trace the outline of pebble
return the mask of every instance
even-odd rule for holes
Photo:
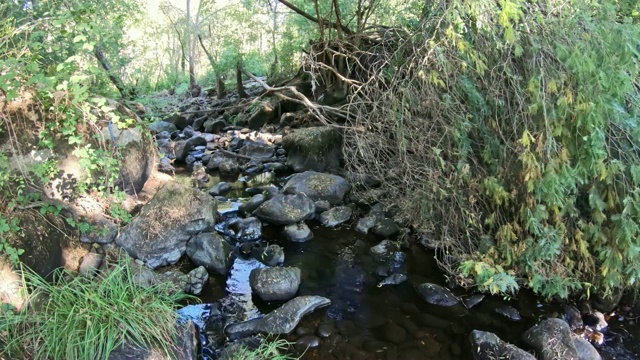
[[[335,331],[335,326],[331,323],[323,323],[318,326],[316,334],[320,337],[323,338],[327,338],[331,336]]]

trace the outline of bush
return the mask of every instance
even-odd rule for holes
[[[157,285],[145,288],[134,285],[132,268],[124,262],[114,266],[93,281],[82,276],[74,277],[65,272],[58,272],[56,283],[50,283],[28,269],[23,270],[25,283],[32,289],[28,296],[29,306],[19,312],[5,311],[0,314],[0,346],[0,357],[43,359],[106,359],[113,350],[124,343],[154,346],[169,355],[176,338],[176,302],[185,299],[187,295],[176,293],[167,285]]]
[[[519,286],[527,286],[543,296],[567,297],[576,290],[594,287],[606,293],[615,288],[636,286],[640,276],[640,147],[638,72],[640,29],[611,1],[573,1],[570,6],[554,7],[547,3],[520,0],[488,1],[457,0],[425,9],[421,26],[408,35],[393,28],[379,35],[380,42],[368,53],[374,53],[373,69],[355,68],[364,82],[351,86],[358,98],[350,102],[344,112],[350,114],[345,135],[345,159],[353,173],[371,173],[385,180],[386,202],[399,204],[401,219],[434,239],[440,248],[439,259],[443,268],[462,285],[496,293],[516,291]],[[333,48],[348,49],[350,44]]]

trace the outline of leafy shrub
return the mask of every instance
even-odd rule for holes
[[[445,6],[425,4],[423,23],[411,35],[392,30],[385,33],[383,42],[375,50],[379,67],[367,72],[365,85],[352,85],[360,98],[348,104],[348,114],[356,114],[347,120],[345,158],[353,173],[373,172],[384,181],[389,197],[380,200],[400,204],[402,219],[438,242],[441,266],[461,284],[493,292],[511,292],[524,285],[545,296],[565,297],[580,289],[593,286],[604,294],[615,288],[637,286],[640,275],[640,141],[638,88],[640,29],[623,13],[631,11],[610,1],[572,1],[570,6],[555,7],[550,3],[519,0],[487,1],[455,0]]]

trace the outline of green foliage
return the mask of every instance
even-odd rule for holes
[[[375,165],[379,178],[385,178],[390,200],[401,204],[404,216],[417,228],[441,239],[443,267],[463,285],[474,285],[491,292],[512,291],[523,285],[546,297],[566,297],[585,287],[606,293],[617,287],[637,287],[640,274],[640,189],[639,71],[640,31],[626,1],[575,1],[560,9],[545,1],[533,3],[524,0],[484,1],[455,0],[442,8],[439,3],[423,10],[429,17],[403,43],[408,44],[387,59],[394,66],[376,84],[359,89],[366,102],[353,101],[351,113],[366,114],[371,125],[365,133],[352,132],[356,143],[345,156],[356,171]],[[393,138],[386,135],[390,128],[395,130]],[[378,86],[382,81],[386,90],[383,94]],[[397,56],[406,60],[394,64]]]
[[[0,350],[0,355],[13,358],[56,359],[106,359],[113,350],[124,342],[156,347],[168,355],[176,339],[176,314],[177,302],[183,300],[189,296],[174,293],[167,283],[142,288],[133,283],[134,269],[124,262],[110,266],[108,271],[100,274],[98,280],[90,279],[61,272],[57,274],[55,283],[50,283],[28,269],[23,269],[24,280],[31,288],[27,299],[32,303],[20,312],[0,312],[0,341],[7,346]]]
[[[20,227],[18,225],[18,219],[14,218],[10,220],[0,215],[0,255],[4,253],[8,258],[11,263],[16,267],[19,263],[19,256],[24,253],[24,249],[18,249],[10,245],[8,240],[16,235],[20,231]]]

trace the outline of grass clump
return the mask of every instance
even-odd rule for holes
[[[239,349],[229,356],[228,360],[297,360],[301,358],[301,356],[295,356],[286,354],[293,343],[283,339],[264,339],[257,348],[253,349],[243,345],[239,347]]]
[[[44,359],[106,359],[113,350],[124,343],[140,346],[152,346],[167,354],[175,344],[176,334],[176,307],[178,301],[185,299],[188,295],[172,292],[167,283],[142,288],[133,282],[133,270],[127,262],[120,262],[93,280],[82,277],[73,277],[65,272],[58,272],[55,283],[50,283],[28,269],[23,270],[24,283],[31,289],[28,296],[29,306],[19,312],[3,310],[0,314],[0,357]]]

